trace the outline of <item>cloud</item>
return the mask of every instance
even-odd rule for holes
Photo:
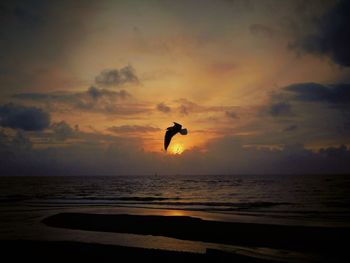
[[[20,153],[24,151],[27,151],[32,150],[32,143],[30,139],[26,134],[26,132],[22,130],[18,130],[14,133],[10,133],[10,135],[5,132],[5,130],[0,130],[0,158],[7,159],[5,158],[10,158],[14,157],[12,153]],[[6,165],[6,160],[4,164]]]
[[[260,24],[253,24],[249,26],[249,28],[250,32],[255,36],[259,37],[263,37],[270,38],[274,36],[275,35],[275,31],[271,28],[267,26]]]
[[[132,125],[123,125],[121,126],[113,126],[108,128],[107,130],[116,133],[144,133],[153,132],[157,132],[161,130],[162,129],[150,126]]]
[[[164,113],[168,113],[171,112],[171,108],[164,103],[160,103],[156,105],[158,106],[156,107],[158,111],[160,111]]]
[[[0,147],[0,173],[8,175],[33,175],[37,174],[48,175],[67,175],[82,174],[105,175],[138,175],[159,173],[160,174],[236,174],[302,174],[311,173],[315,174],[330,173],[350,173],[350,149],[344,145],[323,148],[313,151],[306,149],[301,144],[289,145],[283,145],[279,149],[255,146],[247,147],[235,137],[223,137],[210,142],[205,152],[194,149],[186,151],[181,155],[175,158],[161,153],[150,153],[140,150],[140,142],[135,138],[120,138],[99,134],[99,135],[83,133],[79,134],[81,141],[69,144],[64,147],[57,147],[37,148],[28,146],[28,139],[21,133],[15,143],[10,143],[15,140],[7,137],[3,138],[9,147]]]
[[[53,130],[55,135],[58,140],[64,140],[68,138],[73,136],[78,129],[79,128],[74,129],[68,124],[64,121],[59,121],[61,122],[56,122],[51,124],[50,128]]]
[[[21,132],[14,135],[3,135],[3,132],[0,133],[0,174],[13,175],[58,175],[95,174],[123,174],[129,169],[126,165],[131,165],[134,156],[138,155],[137,145],[140,145],[136,138],[119,138],[114,136],[92,133],[76,132],[79,138],[65,142],[58,142],[55,133],[46,131],[44,132]],[[40,147],[31,147],[28,135],[33,138],[33,142],[40,141]],[[46,141],[46,145],[42,142]]]
[[[106,89],[92,86],[85,91],[72,93],[68,92],[40,93],[21,93],[13,95],[12,97],[23,101],[29,101],[37,103],[42,103],[42,107],[47,107],[51,111],[63,111],[78,110],[96,112],[111,114],[134,114],[151,110],[144,105],[135,103],[129,103],[132,97],[131,94],[124,90],[117,91],[113,91]]]
[[[95,83],[99,85],[111,86],[115,86],[115,87],[128,83],[137,83],[139,82],[138,78],[135,73],[135,71],[132,66],[127,66],[117,70],[119,69],[111,69],[103,70],[95,79]]]
[[[292,114],[291,111],[291,105],[287,102],[279,102],[271,105],[269,109],[269,114],[270,114],[275,117],[280,116],[289,116]]]
[[[336,63],[345,67],[350,67],[350,26],[349,28],[350,20],[350,2],[347,0],[339,0],[330,11],[317,19],[316,20],[316,33],[307,34],[301,37],[294,42],[290,44],[290,48],[321,56],[326,56],[332,59]]]
[[[103,92],[102,90],[97,88],[93,86],[91,86],[88,90],[87,92],[92,98],[96,100],[101,97],[103,96]]]
[[[172,105],[172,109],[176,109],[174,111],[183,116],[186,116],[192,114],[202,114],[215,113],[219,113],[221,114],[227,112],[225,111],[230,112],[235,110],[239,107],[233,106],[222,106],[202,105],[192,101],[185,98],[179,98],[181,99],[174,100]]]
[[[347,173],[350,169],[350,165],[346,163],[350,160],[350,148],[343,145],[326,148],[322,148],[312,151],[299,144],[283,145],[279,148],[268,148],[256,146],[257,147],[247,147],[240,141],[236,138],[230,137],[224,137],[212,142],[208,146],[207,153],[202,161],[208,165],[207,169],[210,173],[219,172],[227,173],[228,170],[231,173],[252,173],[259,174],[263,173],[278,174],[300,174],[311,173],[315,174],[324,173]],[[336,158],[332,155],[333,151],[337,154]]]
[[[271,101],[262,112],[263,114],[258,113],[257,118],[252,121],[252,125],[263,133],[263,136],[255,136],[255,142],[265,142],[294,143],[298,142],[310,145],[323,145],[325,142],[333,144],[340,144],[349,142],[348,129],[349,131],[350,103],[350,85],[344,84],[323,85],[318,83],[296,83],[279,89],[279,91],[272,94]],[[269,116],[275,117],[272,120]]]
[[[287,91],[292,93],[292,99],[300,101],[309,102],[322,102],[327,103],[333,106],[338,107],[345,108],[349,106],[350,100],[350,84],[338,84],[330,85],[326,86],[321,84],[315,83],[299,83],[297,84],[290,85],[284,88]]]
[[[0,126],[12,128],[17,129],[21,129],[29,131],[40,131],[45,129],[49,126],[50,122],[50,115],[46,112],[39,108],[22,106],[10,103],[0,106]]]
[[[181,115],[188,115],[193,112],[198,112],[203,110],[204,108],[197,104],[184,98],[180,98],[182,99],[175,100],[177,101],[175,102],[179,104],[178,109]]]
[[[294,131],[298,129],[298,126],[294,124],[292,125],[288,126],[282,130],[284,131],[282,132],[290,132]]]
[[[53,101],[60,102],[75,103],[79,104],[83,100],[88,98],[90,99],[97,100],[103,98],[107,98],[123,100],[130,98],[131,94],[124,90],[117,91],[113,91],[106,89],[101,88],[97,88],[92,86],[83,92],[69,93],[71,92],[62,92],[40,93],[19,93],[12,96],[14,98],[23,100],[44,101]]]
[[[21,151],[26,150],[31,150],[32,148],[32,143],[30,139],[26,135],[23,131],[19,130],[18,130],[15,135],[11,142],[11,147],[13,148]]]
[[[236,112],[232,111],[226,111],[225,113],[227,117],[234,119],[239,119],[239,117]]]

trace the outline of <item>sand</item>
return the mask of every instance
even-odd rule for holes
[[[24,240],[0,240],[0,245],[2,253],[2,258],[6,258],[4,262],[32,262],[36,263],[41,262],[119,262],[208,262],[245,262],[258,263],[256,262],[266,263],[271,261],[214,250],[209,250],[204,254],[184,252],[149,249],[111,245],[65,241],[46,241]]]
[[[132,215],[128,214],[60,213],[59,213],[42,219],[42,224],[50,228],[70,229],[86,231],[98,231],[102,233],[126,233],[131,234],[160,236],[186,240],[214,243],[226,246],[240,246],[255,249],[274,249],[281,251],[292,251],[311,256],[304,259],[289,257],[289,253],[283,257],[283,262],[350,262],[347,250],[350,233],[350,229],[345,227],[319,227],[295,226],[249,223],[240,223],[204,220],[199,218],[187,216]],[[61,262],[197,262],[276,262],[271,258],[257,257],[232,251],[223,251],[212,249],[207,249],[206,253],[198,253],[171,251],[156,249],[131,247],[73,241],[67,241],[23,240],[0,240],[0,245],[3,258],[10,258],[6,261]]]
[[[344,228],[295,226],[226,222],[212,221],[186,216],[131,215],[125,214],[100,214],[78,213],[61,213],[45,218],[42,222],[48,226],[54,227],[94,231],[125,233],[144,235],[150,235],[170,237],[185,240],[198,241],[252,247],[256,247],[276,249],[283,249],[291,251],[295,251],[318,256],[309,261],[317,260],[318,261],[347,261],[347,241],[350,235],[350,228]],[[208,250],[205,255],[187,253],[183,254],[186,259],[191,260],[195,256],[199,260],[212,260],[216,261],[220,259],[224,260],[240,258],[238,262],[254,262],[259,259],[246,257],[232,253],[228,253],[212,250]],[[135,252],[136,254],[143,255],[146,250]],[[169,252],[162,251],[162,256]]]
[[[159,216],[129,215],[123,214],[119,215],[103,214],[65,213],[61,213],[44,219],[43,223],[49,226],[74,229],[97,231],[127,233],[146,235],[155,235],[164,236],[187,240],[200,241],[235,245],[256,246],[270,247],[306,251],[317,251],[325,249],[339,249],[347,247],[342,241],[348,239],[350,235],[350,228],[317,227],[295,226],[242,223],[223,222],[204,220],[197,218],[185,216]]]

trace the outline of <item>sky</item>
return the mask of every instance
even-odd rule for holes
[[[350,164],[350,2],[345,0],[331,1],[224,0],[178,1],[163,0],[115,1],[33,1],[3,0],[0,7],[0,175],[86,175],[209,174],[257,174],[350,173]],[[164,132],[174,122],[180,123],[189,130],[186,136],[178,135],[174,137],[166,153],[163,148]]]

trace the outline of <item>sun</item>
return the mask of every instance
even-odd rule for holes
[[[170,153],[175,155],[177,154],[179,155],[183,153],[185,149],[184,148],[183,144],[177,143],[173,144],[170,148]]]

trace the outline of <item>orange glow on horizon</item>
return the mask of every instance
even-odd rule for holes
[[[163,215],[166,216],[188,216],[188,212],[187,211],[179,210],[165,210],[164,212],[163,210]]]

